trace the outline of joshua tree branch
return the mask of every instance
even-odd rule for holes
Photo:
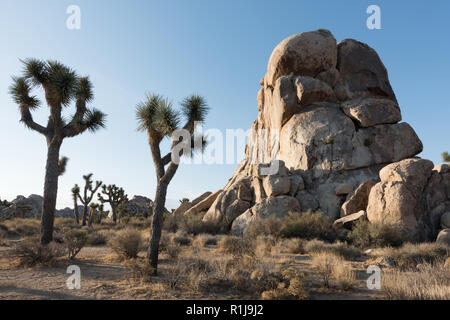
[[[48,134],[47,133],[47,128],[44,128],[46,127],[40,125],[33,121],[33,118],[29,107],[25,105],[21,105],[20,107],[21,117],[21,122],[23,122],[27,127],[44,135]]]

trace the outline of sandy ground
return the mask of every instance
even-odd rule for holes
[[[128,270],[121,262],[114,259],[111,250],[106,247],[84,247],[75,260],[70,262],[66,259],[57,262],[55,266],[49,267],[19,268],[13,265],[5,255],[12,247],[0,246],[0,299],[19,299],[32,300],[49,299],[54,300],[105,299],[109,300],[134,299],[238,299],[247,297],[233,294],[228,294],[209,292],[200,293],[187,290],[175,290],[169,293],[164,291],[152,292],[156,288],[135,283],[127,279]],[[367,276],[364,261],[350,263],[357,274],[358,280],[355,288],[348,292],[335,291],[328,289],[324,289],[319,286],[313,287],[310,293],[310,299],[357,300],[377,299],[382,298],[382,292],[367,289],[366,282]],[[289,259],[294,266],[300,268],[312,279],[319,279],[311,263],[311,257],[303,255],[285,255],[283,259]],[[81,290],[68,290],[66,283],[69,276],[66,272],[69,265],[78,265],[81,270]],[[160,274],[155,281],[163,280],[166,268],[170,266],[170,262],[162,260],[160,264]]]

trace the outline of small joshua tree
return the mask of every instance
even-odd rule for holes
[[[174,109],[169,101],[158,95],[153,94],[148,96],[143,102],[138,105],[137,110],[138,130],[147,132],[148,140],[156,172],[157,183],[151,232],[149,242],[148,259],[154,271],[154,274],[157,274],[159,247],[162,230],[163,217],[168,187],[174,176],[179,166],[179,160],[180,156],[192,156],[193,147],[200,145],[202,151],[206,144],[203,136],[192,138],[197,124],[203,122],[207,114],[209,109],[204,98],[198,95],[193,95],[183,100],[181,107],[182,114]],[[167,137],[171,138],[172,142],[169,153],[163,157],[161,154],[160,143]],[[183,127],[179,126],[181,116],[184,116],[186,122]],[[182,136],[187,132],[189,137]]]
[[[76,183],[75,186],[71,189],[73,201],[74,201],[74,217],[77,224],[81,223],[79,221],[78,200],[78,196],[80,192],[80,188]]]
[[[98,209],[99,205],[95,203],[92,203],[88,206],[90,207],[89,212],[89,219],[88,226],[91,227],[93,222],[94,222],[95,213]]]
[[[450,154],[447,152],[443,152],[441,155],[443,161],[446,162],[450,162]]]
[[[118,212],[119,206],[124,203],[128,202],[128,197],[125,193],[124,189],[120,188],[115,185],[103,185],[101,193],[98,194],[98,199],[102,204],[109,203],[112,212],[112,216],[114,224],[118,223],[117,222]]]
[[[61,173],[59,159],[60,149],[64,139],[74,137],[83,133],[88,130],[94,132],[103,127],[105,122],[105,115],[96,109],[87,109],[87,105],[93,98],[92,85],[88,77],[79,77],[75,71],[57,61],[45,61],[34,59],[28,59],[23,62],[25,67],[22,77],[13,77],[10,92],[14,100],[19,106],[21,121],[26,127],[43,135],[46,139],[48,149],[45,176],[41,224],[41,243],[45,245],[53,241],[53,230],[58,188],[58,179]],[[31,91],[36,87],[42,87],[50,115],[46,126],[36,123],[33,118],[31,111],[38,109],[42,103]],[[63,109],[69,106],[74,100],[76,111],[67,122],[63,116]]]
[[[92,173],[89,174],[82,177],[85,181],[83,196],[80,195],[79,188],[78,189],[78,190],[75,188],[71,190],[74,191],[78,191],[78,192],[77,195],[79,200],[80,200],[84,207],[83,213],[82,224],[84,226],[86,225],[88,216],[88,207],[98,189],[101,187],[102,183],[101,181],[96,181],[95,186],[96,187],[93,186]]]

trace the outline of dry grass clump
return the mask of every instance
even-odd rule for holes
[[[433,264],[425,263],[420,266],[418,272],[402,272],[398,270],[390,272],[383,273],[381,280],[382,289],[385,294],[387,299],[396,300],[450,300],[450,271],[445,269],[443,262]]]
[[[347,243],[338,242],[330,244],[331,243],[326,243],[320,240],[315,239],[307,242],[303,245],[304,251],[311,254],[326,253],[334,254],[342,257],[348,260],[354,259],[358,257],[362,254],[361,250],[351,245],[345,244]]]
[[[62,218],[58,217],[57,219],[56,217],[54,223],[55,229],[72,228],[77,228],[81,227],[77,224],[76,223],[73,218]]]
[[[55,243],[51,243],[45,246],[40,244],[39,238],[33,237],[34,238],[29,238],[22,241],[14,247],[10,252],[10,257],[18,260],[18,265],[23,267],[44,266],[53,266],[57,259],[61,257],[65,254],[64,248],[60,245]]]
[[[176,232],[172,237],[172,242],[181,246],[187,246],[191,245],[192,242],[190,238],[186,233],[182,232]]]
[[[99,230],[91,233],[88,238],[87,243],[88,244],[92,246],[99,246],[106,245],[109,239],[114,235],[114,231],[104,230]]]
[[[108,244],[115,253],[120,257],[125,259],[129,259],[136,258],[143,246],[143,242],[141,232],[138,230],[130,228],[126,228],[115,233],[108,242]]]
[[[193,241],[192,243],[193,247],[198,248],[202,248],[209,245],[217,245],[217,237],[212,235],[205,234],[201,234],[197,236],[196,236]]]
[[[17,218],[15,219],[7,220],[3,222],[3,225],[8,229],[10,234],[16,234],[20,236],[32,236],[40,233],[40,221],[35,219],[27,219]]]
[[[68,258],[71,260],[75,258],[76,256],[87,243],[88,239],[88,233],[82,230],[68,230],[64,235],[63,239],[66,246],[68,250]]]
[[[355,224],[350,234],[349,233],[349,238],[354,245],[362,248],[373,247],[382,247],[391,246],[396,247],[402,245],[405,239],[405,237],[401,231],[397,227],[380,223],[371,223],[366,220],[358,220]]]
[[[282,218],[272,217],[262,220],[251,225],[245,232],[246,235],[252,238],[263,235],[264,236],[271,235],[278,238],[291,238],[314,239],[320,239],[328,241],[335,241],[338,237],[337,229],[329,218],[321,212],[308,211],[301,213],[291,213],[287,216]]]
[[[283,239],[277,243],[276,247],[280,253],[301,254],[307,253],[306,252],[304,248],[305,242],[303,239],[297,238],[291,238],[289,239]]]
[[[408,243],[398,248],[386,248],[381,251],[383,255],[391,257],[395,262],[396,266],[402,269],[413,269],[422,264],[427,263],[443,262],[446,258],[450,256],[450,249],[445,245],[433,242],[434,243],[426,243],[414,244]]]
[[[203,214],[190,215],[186,216],[182,215],[176,217],[172,214],[167,214],[169,215],[165,215],[163,227],[166,231],[174,233],[178,231],[182,231],[186,233],[191,235],[208,234],[213,234],[213,235],[221,233],[223,231],[221,226],[213,222],[203,222]]]
[[[254,251],[254,243],[250,240],[246,238],[235,236],[227,235],[220,238],[218,243],[220,248],[223,252],[228,253],[236,257],[241,257],[245,255],[252,255]]]
[[[307,279],[304,273],[299,270],[293,268],[289,268],[281,273],[282,280],[277,279],[278,282],[274,281],[272,285],[277,287],[261,292],[261,299],[266,300],[303,300],[308,299],[309,295],[306,286]]]
[[[124,261],[124,265],[129,269],[129,276],[128,274],[129,279],[134,281],[137,282],[143,283],[150,282],[152,277],[154,273],[154,269],[150,264],[148,260],[148,259],[132,259]]]
[[[331,288],[331,280],[335,280],[335,284],[339,289],[347,290],[353,288],[355,284],[356,277],[353,271],[346,264],[342,257],[333,253],[327,252],[321,252],[313,257],[313,264],[316,268],[323,281],[324,286],[327,288]]]

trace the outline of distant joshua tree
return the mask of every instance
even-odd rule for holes
[[[82,197],[80,194],[80,189],[76,190],[77,185],[71,190],[74,191],[78,191],[77,195],[79,200],[80,200],[84,207],[82,221],[82,226],[85,226],[87,222],[88,214],[88,208],[94,196],[98,189],[102,186],[102,182],[100,181],[96,181],[95,183],[95,187],[93,186],[92,173],[82,176],[85,181],[84,191]]]
[[[180,200],[179,199],[180,204],[187,203],[190,201],[188,198],[184,198]]]
[[[117,223],[118,211],[119,207],[123,206],[123,204],[128,202],[128,197],[125,193],[124,189],[120,188],[115,185],[103,185],[101,193],[98,194],[98,199],[102,204],[109,203],[111,208],[113,221],[115,225]]]
[[[80,224],[79,217],[78,202],[78,198],[80,191],[80,187],[76,183],[75,186],[71,189],[73,201],[74,201],[74,216],[75,220],[78,225]]]
[[[90,110],[85,105],[93,99],[92,85],[88,77],[79,77],[75,71],[57,61],[45,61],[34,59],[28,59],[23,62],[25,67],[22,77],[13,77],[10,92],[14,100],[19,106],[22,121],[28,128],[45,136],[48,149],[43,198],[43,205],[41,223],[41,244],[49,244],[53,239],[53,228],[58,186],[58,178],[60,174],[59,157],[60,148],[64,139],[74,137],[83,133],[87,130],[94,132],[105,126],[105,114],[95,109]],[[42,126],[34,121],[31,112],[39,107],[41,103],[31,92],[33,88],[38,86],[42,87],[50,113],[49,119],[46,126]],[[62,115],[62,110],[70,105],[71,101],[75,101],[76,111],[67,122]]]
[[[172,161],[172,156],[192,155],[192,142],[196,145],[200,141],[192,141],[192,136],[194,132],[197,123],[204,121],[209,109],[204,98],[197,95],[193,95],[183,100],[181,104],[182,108],[182,112],[186,121],[184,127],[179,127],[181,113],[173,109],[172,104],[161,96],[155,94],[147,96],[146,100],[138,105],[137,110],[138,130],[145,131],[148,135],[148,140],[156,172],[157,185],[156,190],[155,201],[149,245],[148,258],[155,274],[157,273],[159,245],[161,236],[164,211],[168,187],[176,172],[179,166],[179,161]],[[161,155],[160,143],[167,137],[172,138],[172,142],[170,152],[164,156]],[[190,141],[182,141],[184,139],[172,137],[176,130],[183,129],[189,133],[191,137]],[[178,151],[179,144],[184,144],[189,150],[186,155],[183,151]],[[200,137],[202,148],[205,141],[203,137]]]
[[[450,154],[447,152],[443,152],[441,155],[443,161],[446,162],[450,162]]]
[[[94,222],[95,213],[98,209],[99,208],[99,204],[95,203],[91,203],[89,206],[89,219],[88,226],[91,227],[93,222]]]

